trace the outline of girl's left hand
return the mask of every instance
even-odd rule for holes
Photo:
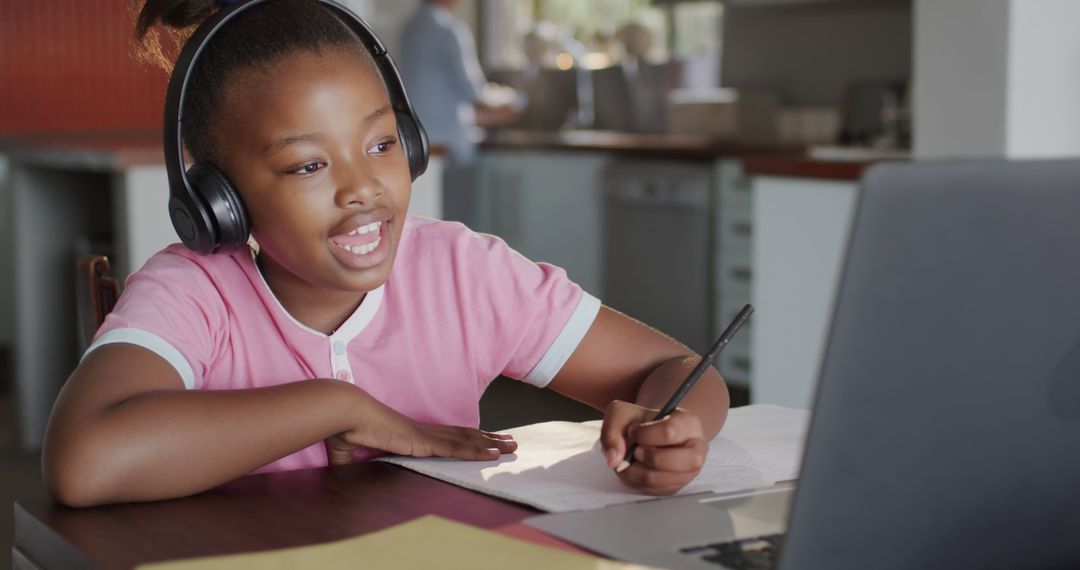
[[[631,466],[616,474],[626,484],[650,495],[670,495],[675,493],[697,476],[705,462],[708,448],[699,418],[689,411],[678,409],[662,420],[650,421],[658,411],[622,401],[614,401],[606,409],[600,436],[600,441],[609,467],[614,469],[622,462],[630,442],[635,442],[637,446]]]

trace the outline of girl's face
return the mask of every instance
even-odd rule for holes
[[[382,286],[389,274],[404,225],[411,185],[410,171],[398,140],[396,120],[382,82],[374,70],[354,52],[343,49],[329,49],[319,53],[300,51],[268,66],[238,76],[226,87],[224,111],[218,114],[217,147],[221,150],[222,166],[242,196],[251,218],[253,235],[260,246],[260,262],[274,292],[332,291],[362,293]]]

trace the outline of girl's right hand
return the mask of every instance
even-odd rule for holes
[[[517,448],[517,444],[510,435],[492,433],[470,428],[418,423],[391,409],[378,404],[377,421],[369,421],[350,430],[339,433],[326,439],[325,444],[330,465],[351,464],[354,449],[361,446],[384,451],[392,454],[417,457],[443,457],[468,460],[494,460],[504,453],[513,453]]]

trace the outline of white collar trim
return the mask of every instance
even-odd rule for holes
[[[330,336],[305,325],[292,316],[273,292],[258,266],[255,258],[256,250],[252,247],[251,252],[254,273],[257,274],[266,292],[275,302],[282,313],[299,328],[318,337],[348,342],[364,330],[374,317],[382,303],[385,284],[368,292],[352,315]]]

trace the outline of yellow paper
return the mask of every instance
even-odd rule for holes
[[[148,570],[226,570],[254,568],[269,570],[316,568],[322,570],[366,568],[425,569],[433,568],[471,570],[512,568],[516,570],[583,569],[625,569],[642,567],[538,545],[432,515],[428,515],[393,527],[362,536],[330,543],[255,553],[229,555],[141,565],[137,569]]]

